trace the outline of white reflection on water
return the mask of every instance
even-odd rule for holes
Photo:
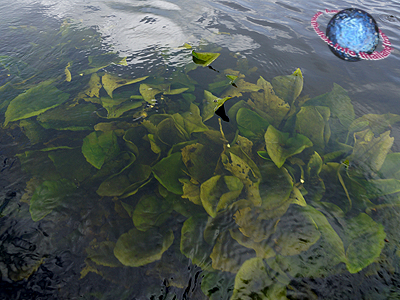
[[[224,35],[217,31],[208,29],[206,25],[210,24],[217,18],[215,10],[204,2],[175,1],[175,3],[161,0],[121,0],[117,1],[57,0],[16,0],[23,5],[29,5],[33,7],[43,7],[44,14],[61,19],[69,18],[75,22],[84,26],[95,26],[102,35],[107,43],[112,45],[115,51],[123,55],[132,55],[136,52],[150,47],[165,48],[176,48],[187,42],[197,43],[201,40],[208,42],[217,42],[221,45],[227,47],[232,51],[241,51],[260,47],[250,37],[239,34]]]

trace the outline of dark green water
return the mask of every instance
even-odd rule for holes
[[[391,39],[394,50],[386,60],[349,63],[337,59],[312,30],[309,21],[317,10],[338,8],[318,3],[302,3],[228,1],[193,3],[154,1],[92,2],[41,2],[17,1],[15,5],[6,4],[1,12],[0,81],[0,183],[0,299],[398,299],[400,294],[398,235],[400,179],[398,86],[398,46],[396,9],[390,4],[382,8],[378,3],[358,4],[374,15],[380,27]],[[208,69],[204,52],[220,53]],[[214,113],[222,104],[230,122],[223,121]],[[187,41],[193,48],[181,47]]]

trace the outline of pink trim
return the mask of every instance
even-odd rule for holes
[[[369,54],[362,52],[358,54],[361,59],[368,60],[378,60],[383,59],[389,56],[391,52],[392,48],[390,47],[391,43],[386,35],[379,29],[379,33],[382,39],[382,43],[385,49],[379,52],[375,51],[371,54]],[[352,57],[356,57],[358,55],[355,51],[344,48],[337,44],[333,46],[333,42],[328,39],[324,32],[319,29],[319,25],[317,22],[318,17],[324,14],[323,12],[317,12],[311,20],[311,24],[316,33],[320,36],[322,40],[337,50],[345,53]],[[338,10],[331,10],[325,9],[325,13],[331,14],[340,12]]]

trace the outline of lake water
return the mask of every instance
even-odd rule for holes
[[[400,204],[400,107],[399,8],[395,1],[341,1],[337,3],[314,1],[141,1],[96,1],[16,0],[11,3],[3,0],[0,13],[0,115],[1,123],[0,168],[0,299],[400,299],[400,237],[398,233]],[[335,57],[309,23],[317,11],[355,7],[369,12],[393,45],[391,55],[383,60],[348,62]],[[193,54],[205,63],[204,52],[221,53],[209,69],[193,62]],[[214,112],[222,103],[230,122],[222,121]],[[324,14],[318,20],[321,30],[325,30],[332,15]]]

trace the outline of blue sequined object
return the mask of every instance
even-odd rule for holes
[[[376,22],[372,16],[363,10],[353,8],[349,8],[341,11],[334,15],[327,25],[326,35],[333,44],[333,46],[329,46],[330,50],[337,56],[342,59],[349,61],[357,61],[361,60],[359,53],[362,52],[370,54],[375,50],[379,42],[379,30]],[[343,51],[346,48],[351,51],[352,55]],[[336,48],[335,45],[341,46]]]

